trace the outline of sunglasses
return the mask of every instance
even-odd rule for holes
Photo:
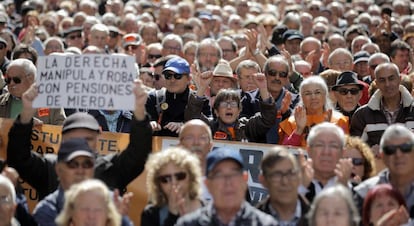
[[[360,91],[360,90],[355,88],[349,89],[344,88],[341,88],[337,89],[338,93],[342,95],[348,95],[346,94],[351,93],[353,95],[357,95]]]
[[[76,169],[82,167],[80,168],[86,169],[90,169],[94,167],[94,161],[90,160],[86,160],[82,162],[79,162],[72,160],[68,162],[66,162],[67,167],[71,169]]]
[[[316,35],[317,34],[325,34],[325,31],[314,31],[313,33]]]
[[[148,58],[151,59],[157,59],[162,57],[162,55],[158,54],[148,54]]]
[[[21,78],[17,77],[6,77],[5,80],[6,84],[8,84],[8,86],[11,82],[12,81],[16,84],[20,84],[22,82]]]
[[[179,172],[177,173],[165,175],[162,175],[158,176],[158,181],[164,184],[166,184],[170,182],[172,182],[172,178],[174,177],[176,181],[181,181],[186,179],[187,175],[187,173],[185,172]]]
[[[72,40],[79,38],[83,37],[82,36],[82,34],[76,34],[78,35],[72,35],[67,37]]]
[[[402,143],[404,144],[396,145],[386,145],[382,148],[384,153],[384,154],[388,155],[392,155],[396,153],[397,149],[398,149],[403,153],[407,153],[411,152],[414,146],[414,144],[412,143]]]
[[[109,35],[111,38],[115,38],[119,36],[119,34],[115,32],[110,32]]]
[[[183,76],[183,74],[173,73],[169,72],[165,72],[164,75],[165,79],[168,80],[169,80],[173,77],[175,78],[173,79],[180,80]]]
[[[355,166],[359,166],[363,165],[365,161],[364,160],[363,158],[352,158],[352,164]]]
[[[275,77],[277,75],[279,75],[279,77],[284,78],[286,78],[288,75],[288,73],[284,71],[270,70],[269,70],[267,74],[270,76]]]

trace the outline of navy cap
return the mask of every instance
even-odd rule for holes
[[[212,171],[217,164],[225,160],[233,160],[240,165],[241,168],[243,168],[243,161],[242,157],[239,152],[239,151],[232,149],[230,149],[225,147],[221,147],[212,151],[207,155],[206,174],[207,175]]]
[[[357,85],[361,91],[363,89],[363,85],[359,83],[359,82],[357,78],[357,74],[355,72],[351,71],[344,71],[339,75],[335,85],[332,88],[333,91],[337,90],[340,86],[349,85]]]
[[[91,115],[87,113],[83,112],[78,112],[71,115],[64,120],[62,130],[62,134],[70,130],[75,129],[87,129],[92,130],[98,132],[101,130],[99,125],[96,119]]]
[[[183,58],[176,56],[166,62],[163,72],[163,73],[166,71],[172,71],[178,74],[190,74],[190,66],[188,62]]]
[[[57,158],[58,162],[67,162],[79,156],[84,156],[92,158],[96,157],[94,152],[89,146],[86,139],[82,138],[74,138],[69,140],[62,142],[58,153],[58,157]]]
[[[367,51],[359,51],[353,55],[353,63],[356,64],[360,62],[368,62],[370,55]]]
[[[304,38],[303,34],[299,31],[298,30],[294,30],[290,29],[291,30],[287,30],[283,35],[283,39],[285,43],[288,40],[298,39],[303,40]]]

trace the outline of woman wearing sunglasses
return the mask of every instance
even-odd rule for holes
[[[345,149],[343,153],[343,158],[348,158],[352,159],[352,163],[353,167],[352,166],[351,182],[355,184],[359,184],[360,182],[365,180],[371,177],[376,175],[376,168],[374,155],[368,145],[364,142],[359,137],[355,137],[347,136],[346,140]]]
[[[174,225],[179,217],[185,214],[193,211],[204,205],[200,198],[201,188],[201,174],[200,163],[197,157],[182,148],[171,148],[151,155],[147,161],[146,165],[147,175],[147,189],[149,196],[149,203],[145,208],[141,216],[141,226],[165,226]]]

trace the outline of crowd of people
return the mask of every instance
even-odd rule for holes
[[[134,225],[129,216],[140,216],[142,226],[165,225],[313,225],[363,226],[414,225],[414,132],[414,50],[414,4],[408,0],[363,0],[341,1],[315,0],[300,1],[246,0],[167,0],[163,1],[133,0],[76,1],[64,0],[3,0],[0,5],[0,117],[15,120],[8,133],[7,157],[1,165],[0,186],[0,225],[65,225]],[[134,110],[73,108],[33,108],[33,102],[39,95],[36,82],[38,57],[51,55],[68,55],[103,54],[134,58]],[[232,147],[213,147],[216,140],[225,141],[263,143],[276,145],[265,151],[257,167],[258,179],[268,194],[258,203],[253,202],[247,182],[251,176],[246,166],[248,160]],[[63,129],[58,153],[42,155],[31,151],[32,128],[43,124],[60,125]],[[97,154],[97,143],[102,131],[129,134],[129,142],[123,151],[106,155]],[[147,206],[142,210],[129,209],[132,194],[125,188],[146,169],[147,175]],[[178,137],[178,146],[152,154],[152,136]],[[20,178],[32,186],[39,194],[39,203],[30,212],[19,182]]]

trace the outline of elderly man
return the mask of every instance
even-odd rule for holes
[[[307,150],[311,159],[312,159],[314,174],[313,178],[306,178],[305,181],[310,179],[309,187],[305,189],[306,197],[311,203],[314,197],[325,188],[333,185],[338,182],[346,186],[351,176],[352,164],[351,159],[342,159],[342,156],[345,144],[345,135],[342,129],[334,124],[328,122],[324,122],[311,128],[311,129],[307,138]]]
[[[223,58],[222,57],[223,53],[219,45],[214,39],[208,38],[203,40],[202,40],[198,46],[196,52],[196,61],[198,69],[201,72],[209,71],[213,71],[215,67],[219,62],[219,60]]]
[[[305,216],[309,209],[309,203],[304,198],[304,197],[298,194],[298,189],[301,183],[302,176],[301,167],[295,156],[283,147],[275,147],[268,151],[264,156],[261,163],[261,174],[259,178],[263,186],[269,190],[269,196],[264,200],[258,204],[257,208],[271,215],[280,222],[284,222],[284,225],[305,225],[306,220]]]
[[[0,212],[0,225],[20,226],[19,222],[14,218],[15,213],[16,209],[16,195],[15,188],[12,182],[6,177],[2,175],[0,175],[0,207],[1,205]]]
[[[55,155],[49,155],[46,157],[40,156],[36,153],[31,151],[31,144],[30,140],[33,126],[33,116],[36,109],[32,108],[33,100],[38,96],[36,84],[34,84],[22,95],[23,109],[13,124],[9,132],[9,140],[7,148],[7,161],[10,166],[15,168],[19,173],[22,179],[29,183],[38,193],[40,198],[43,198],[50,193],[57,189],[59,181],[55,170],[56,160]],[[147,99],[145,88],[140,81],[137,81],[133,90],[135,97],[135,105],[134,116],[132,117],[130,137],[128,147],[122,152],[109,155],[96,155],[96,161],[94,173],[95,178],[101,179],[112,189],[118,188],[123,193],[127,185],[139,175],[143,171],[145,162],[148,155],[152,148],[152,140],[151,142],[152,131],[149,125],[149,120],[145,113],[143,106]],[[87,139],[90,147],[97,152],[100,127],[96,120],[90,115],[86,113],[74,113],[64,121],[62,129],[62,141],[74,138],[82,138]]]
[[[363,87],[358,81],[356,73],[351,71],[345,71],[340,74],[335,85],[331,88],[334,92],[335,97],[337,101],[336,109],[346,116],[351,120],[353,114],[359,106],[358,102],[362,95],[362,91]]]
[[[11,118],[16,118],[22,109],[22,97],[23,93],[29,89],[31,85],[35,82],[36,72],[37,71],[36,67],[30,60],[24,59],[16,59],[11,62],[7,70],[7,74],[5,80],[9,92],[5,93],[0,96],[0,117]],[[34,116],[38,122],[42,122],[46,124],[61,125],[66,117],[63,108],[58,109],[40,108],[36,112]]]
[[[354,136],[359,136],[371,146],[378,145],[382,134],[389,125],[396,123],[404,123],[408,128],[413,129],[414,127],[414,121],[413,98],[406,88],[400,84],[401,79],[398,67],[392,63],[384,63],[379,65],[378,65],[375,71],[376,84],[378,89],[371,98],[367,105],[360,107],[354,114],[351,121],[350,134]],[[378,153],[378,146],[373,149]]]
[[[376,67],[380,64],[385,63],[389,63],[390,61],[389,57],[386,54],[382,53],[375,53],[371,55],[368,60],[368,64],[369,76],[367,76],[364,78],[363,79],[365,83],[371,84],[371,82],[375,80],[375,74],[374,74]]]
[[[370,178],[360,184],[354,188],[356,201],[360,208],[362,206],[362,202],[368,192],[368,190],[378,184],[388,183],[400,191],[400,192],[404,197],[407,204],[409,214],[411,218],[414,217],[414,191],[413,187],[414,177],[413,170],[414,172],[414,164],[412,164],[414,160],[414,135],[411,130],[406,127],[406,125],[397,123],[388,127],[382,135],[379,148],[383,161],[387,168],[379,173],[377,176]]]
[[[260,211],[251,206],[245,199],[245,193],[247,189],[247,185],[246,181],[247,177],[246,172],[243,171],[243,160],[239,152],[225,148],[219,148],[214,151],[209,153],[207,156],[206,174],[207,178],[205,182],[213,198],[212,202],[206,206],[194,212],[184,216],[179,219],[176,226],[193,225],[255,225],[268,225],[266,226],[278,225],[276,221],[271,216]]]

